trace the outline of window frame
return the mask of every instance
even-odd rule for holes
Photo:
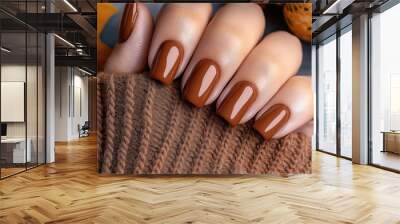
[[[315,85],[316,93],[316,134],[316,139],[315,137],[316,145],[316,151],[322,152],[328,154],[348,160],[352,160],[352,158],[342,155],[341,144],[341,119],[340,114],[341,110],[340,106],[341,102],[340,90],[341,78],[341,68],[340,59],[341,61],[340,48],[341,36],[348,32],[352,32],[352,23],[349,23],[344,27],[337,31],[333,34],[323,40],[319,41],[316,45],[316,78],[316,87]],[[321,44],[330,42],[331,41],[336,41],[336,84],[335,82],[336,88],[336,149],[335,153],[330,152],[320,148],[319,137],[319,129],[320,131],[319,122],[319,83],[320,79],[319,68],[319,52],[318,50]]]

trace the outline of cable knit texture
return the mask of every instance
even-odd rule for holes
[[[280,139],[265,141],[251,126],[251,122],[231,128],[225,121],[216,115],[214,105],[202,108],[196,108],[183,100],[180,93],[179,82],[169,86],[165,86],[151,79],[145,74],[131,74],[121,75],[100,73],[98,77],[97,93],[98,149],[98,169],[100,173],[133,174],[138,175],[153,174],[271,174],[284,176],[311,172],[311,140],[305,135],[298,133],[293,133]]]

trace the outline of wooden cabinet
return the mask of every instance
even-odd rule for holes
[[[383,152],[390,152],[400,154],[400,132],[398,131],[396,132],[382,132],[383,134]]]

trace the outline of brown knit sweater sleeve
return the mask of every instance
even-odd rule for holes
[[[98,165],[100,173],[137,174],[263,174],[286,175],[311,173],[311,138],[299,133],[293,133],[280,139],[265,141],[251,128],[251,122],[234,128],[230,126],[215,114],[215,107],[195,108],[181,99],[179,85],[165,86],[148,78],[146,74],[115,75],[106,74],[98,74],[97,94],[98,148]],[[126,87],[125,91],[116,90],[117,87]],[[117,131],[123,136],[116,136]]]

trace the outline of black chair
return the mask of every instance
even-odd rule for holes
[[[90,136],[89,135],[90,124],[89,121],[85,121],[84,125],[80,127],[80,125],[78,125],[79,134],[79,138],[84,137]]]

